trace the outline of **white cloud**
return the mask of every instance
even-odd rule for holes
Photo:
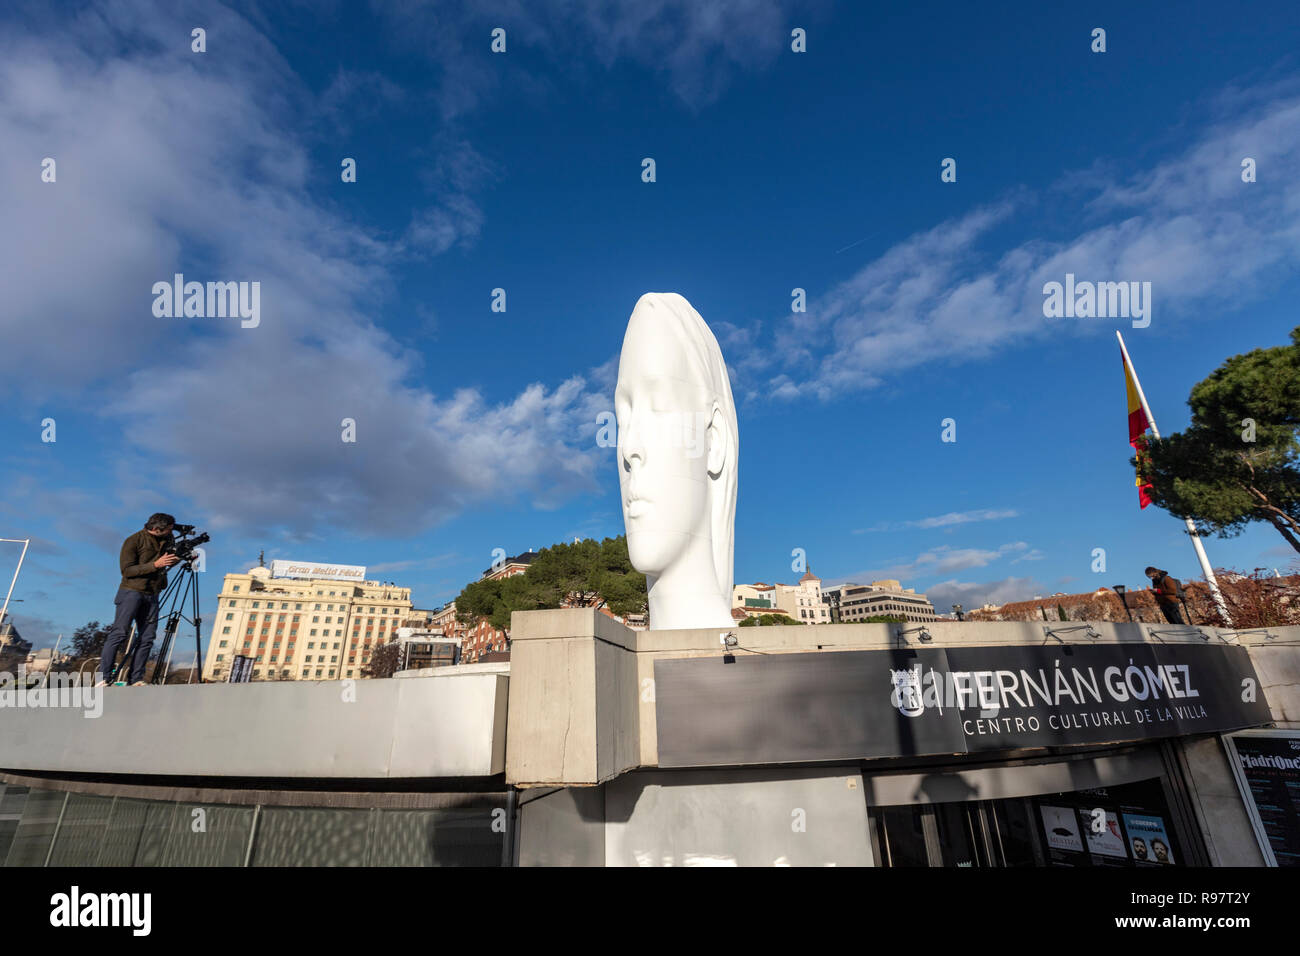
[[[783,317],[775,323],[777,346],[734,358],[745,379],[740,388],[747,396],[762,393],[790,399],[813,395],[821,399],[876,386],[885,374],[897,374],[925,363],[975,360],[1046,337],[1092,334],[1113,328],[1116,320],[1044,319],[1042,285],[1072,272],[1080,279],[1152,282],[1153,324],[1199,318],[1214,305],[1235,308],[1295,275],[1300,261],[1300,179],[1285,172],[1300,165],[1300,85],[1294,80],[1243,93],[1232,91],[1204,108],[1212,116],[1191,145],[1175,156],[1119,180],[1095,168],[1062,176],[1058,186],[1034,197],[1019,189],[1005,198],[903,240],[853,276],[812,301],[806,314]],[[1034,222],[1048,216],[1073,225],[1073,237],[1058,242],[1034,237],[999,248],[1000,228],[1022,219],[1030,236],[1041,234]],[[1255,157],[1262,173],[1255,184],[1241,182],[1241,159]],[[750,339],[762,343],[768,339],[754,326]]]
[[[952,605],[961,604],[965,611],[971,611],[985,604],[1001,605],[1010,601],[1024,600],[1037,593],[1046,593],[1046,587],[1031,577],[1009,577],[987,582],[965,582],[951,579],[929,586],[926,590],[927,597],[940,613],[948,613]]]
[[[0,42],[0,190],[7,226],[0,233],[0,284],[7,296],[0,318],[0,386],[42,401],[95,408],[120,451],[123,504],[189,499],[192,517],[213,528],[282,526],[301,536],[329,527],[412,534],[475,502],[525,496],[546,507],[596,485],[595,406],[606,404],[581,376],[553,385],[525,384],[516,396],[490,401],[473,387],[438,395],[422,384],[421,358],[375,324],[375,313],[392,292],[391,266],[416,254],[436,254],[475,237],[483,219],[468,192],[492,174],[484,160],[457,139],[433,140],[441,156],[427,185],[441,188],[437,202],[415,213],[404,238],[393,242],[345,217],[319,188],[299,116],[313,116],[314,100],[268,42],[235,13],[215,7],[205,19],[212,49],[197,69],[188,43],[190,20],[167,6],[116,3],[67,23],[58,17],[6,32]],[[223,319],[156,319],[152,314],[152,284],[181,270],[188,278],[260,282],[262,324],[253,330]],[[58,182],[41,183],[39,159],[49,154],[58,160]],[[340,441],[343,418],[357,420],[357,443]]]
[[[441,78],[437,104],[446,117],[467,112],[501,86],[535,88],[547,82],[529,73],[524,65],[542,59],[551,67],[574,75],[582,85],[597,86],[603,78],[581,74],[629,63],[662,76],[673,93],[689,106],[702,107],[718,99],[739,73],[768,68],[789,45],[795,4],[789,0],[643,0],[633,3],[616,0],[577,0],[548,4],[525,3],[520,0],[479,0],[473,3],[426,3],[419,0],[376,0],[372,7],[388,24],[390,37],[405,50],[424,53]],[[507,54],[486,58],[491,30],[499,26],[507,31]],[[828,3],[801,4],[799,26],[812,26]]]
[[[913,528],[928,529],[947,527],[974,522],[1005,519],[1019,516],[1019,512],[1014,509],[977,509],[964,512],[953,512],[925,518],[900,522],[888,522],[877,525],[871,528],[854,530],[853,534],[857,534]]]
[[[1035,548],[1016,558],[1011,562],[1012,564],[1024,561],[1030,561],[1041,560],[1046,557],[1045,553]]]
[[[844,580],[865,583],[872,580],[895,579],[907,586],[916,578],[949,573],[987,566],[1009,555],[1029,550],[1029,545],[1021,540],[1004,544],[995,549],[939,547],[925,551],[910,559],[904,559],[843,577]]]

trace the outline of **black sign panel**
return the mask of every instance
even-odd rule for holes
[[[1274,736],[1243,735],[1231,737],[1242,774],[1249,787],[1251,801],[1278,866],[1300,866],[1300,733]]]
[[[1235,645],[1131,644],[935,648],[742,656],[727,664],[721,657],[657,660],[655,664],[659,765],[665,767],[733,765],[967,753],[1053,746],[1083,745],[1227,731],[1266,724],[1272,719],[1246,650]]]

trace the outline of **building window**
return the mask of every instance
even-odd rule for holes
[[[232,593],[236,593],[240,591],[242,586],[236,585],[235,584],[232,588]]]
[[[228,635],[232,629],[228,626],[224,627],[222,631],[223,635]],[[224,647],[224,641],[223,644]]]
[[[221,654],[217,654],[215,660],[219,662],[223,660],[225,655]]]
[[[300,610],[302,609],[302,605],[301,603],[297,603],[294,607],[295,610]]]
[[[232,620],[234,616],[232,612],[228,612],[225,617],[226,621]]]

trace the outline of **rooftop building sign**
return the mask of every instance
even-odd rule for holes
[[[271,564],[272,577],[283,578],[337,580],[361,582],[365,580],[365,566],[350,566],[280,560],[274,560]]]

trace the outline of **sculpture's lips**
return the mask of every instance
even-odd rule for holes
[[[626,503],[625,510],[628,518],[638,518],[643,516],[649,511],[650,503],[647,499],[641,498],[631,498]]]

